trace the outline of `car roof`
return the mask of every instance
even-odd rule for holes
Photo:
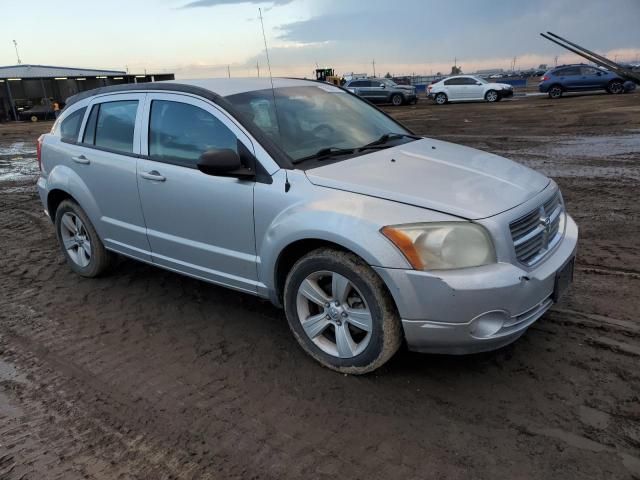
[[[237,94],[267,89],[271,89],[271,79],[267,78],[220,78],[198,79],[176,80],[115,85],[107,86],[85,91],[72,96],[67,99],[67,106],[84,99],[103,94],[114,93],[121,93],[133,91],[148,91],[155,90],[189,92],[212,100]],[[330,84],[313,80],[290,78],[273,78],[273,88],[281,88],[301,86],[309,86],[321,84],[329,88],[338,88]]]

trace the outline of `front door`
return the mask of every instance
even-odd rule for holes
[[[254,181],[207,175],[196,169],[200,154],[213,149],[230,149],[239,151],[239,141],[253,154],[253,144],[230,118],[212,104],[188,95],[149,93],[145,105],[144,121],[149,133],[142,138],[143,158],[138,160],[138,183],[153,262],[168,268],[230,287],[252,292],[256,292],[257,276],[253,211],[253,199]]]

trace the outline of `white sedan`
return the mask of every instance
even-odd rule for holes
[[[441,105],[448,102],[484,100],[490,102],[495,102],[499,101],[503,98],[508,98],[513,96],[513,88],[511,85],[502,83],[491,83],[480,77],[468,75],[460,75],[446,78],[428,86],[428,97],[434,100],[437,104]]]

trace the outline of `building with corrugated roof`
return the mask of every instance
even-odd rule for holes
[[[38,118],[53,116],[53,110],[49,107],[55,102],[63,105],[67,98],[79,92],[109,85],[127,83],[136,83],[174,79],[174,73],[152,73],[132,74],[125,71],[98,69],[92,69],[37,65],[20,64],[11,66],[0,66],[0,120],[15,119],[28,119],[34,116]],[[36,108],[38,115],[29,115],[29,110]]]

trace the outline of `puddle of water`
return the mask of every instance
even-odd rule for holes
[[[8,145],[0,145],[0,181],[12,181],[30,179],[38,174],[38,168],[36,156],[36,148],[34,144],[23,142],[15,142]]]

